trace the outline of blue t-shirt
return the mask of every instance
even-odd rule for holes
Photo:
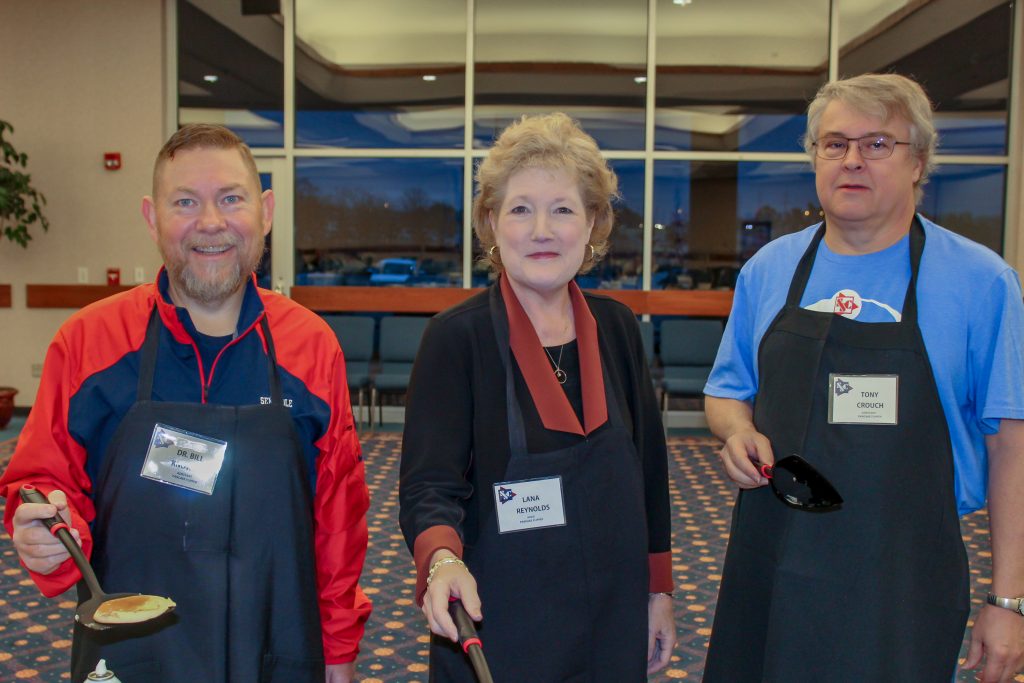
[[[985,505],[988,470],[984,436],[998,431],[1000,418],[1024,419],[1024,305],[1019,277],[995,252],[920,217],[927,238],[920,265],[918,287],[919,323],[950,432],[954,458],[956,495],[960,514],[971,512]],[[731,312],[713,370],[704,389],[706,395],[746,401],[754,399],[758,389],[757,352],[762,338],[784,303],[797,265],[820,224],[767,243],[740,271]],[[835,312],[865,323],[899,321],[910,273],[908,236],[891,247],[876,253],[855,256],[835,254],[822,240],[800,305],[809,309]]]

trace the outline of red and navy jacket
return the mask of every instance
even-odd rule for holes
[[[268,403],[270,398],[267,367],[269,361],[260,321],[265,315],[273,338],[285,404],[290,410],[307,459],[314,494],[315,548],[325,658],[328,665],[354,660],[371,605],[357,584],[367,549],[368,490],[348,394],[343,355],[335,335],[320,317],[283,296],[247,283],[235,337],[221,350],[205,373],[196,341],[198,334],[186,310],[173,305],[169,298],[167,273],[161,270],[156,282],[99,301],[79,311],[63,324],[48,349],[38,394],[9,466],[0,481],[0,492],[8,499],[3,523],[11,534],[13,513],[20,501],[17,491],[23,483],[32,483],[45,493],[58,488],[65,492],[87,556],[93,546],[89,523],[95,518],[92,489],[108,446],[121,421],[136,400],[140,355],[150,315],[155,305],[163,325],[153,389],[153,400],[241,405]],[[73,586],[81,576],[70,559],[50,575],[29,572],[45,596],[53,597]]]

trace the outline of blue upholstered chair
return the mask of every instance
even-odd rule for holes
[[[333,330],[341,345],[345,360],[347,380],[350,396],[354,391],[358,398],[358,407],[357,420],[360,426],[363,424],[363,416],[366,394],[372,385],[373,377],[371,364],[374,352],[375,318],[367,316],[325,315],[324,319]],[[371,421],[371,403],[366,409],[366,423]]]
[[[668,405],[672,396],[703,397],[703,389],[712,368],[723,333],[722,321],[717,320],[675,319],[661,322],[660,355],[662,367],[662,403],[663,421],[667,422]]]
[[[379,369],[373,380],[370,403],[371,413],[375,404],[378,410],[378,425],[383,423],[382,395],[388,393],[398,393],[403,394],[407,391],[412,368],[424,330],[429,319],[425,317],[401,317],[395,316],[381,319],[380,328],[379,357]]]

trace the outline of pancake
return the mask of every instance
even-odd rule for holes
[[[148,595],[132,595],[105,601],[99,606],[94,615],[94,621],[105,624],[127,624],[143,622],[161,615],[177,606],[172,600],[163,597]]]

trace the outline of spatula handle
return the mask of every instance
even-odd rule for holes
[[[58,514],[52,517],[40,520],[50,531],[66,548],[81,573],[93,596],[100,596],[103,592],[88,560],[70,532],[69,527]],[[48,499],[30,483],[20,487],[19,494],[24,503],[49,504]]]

